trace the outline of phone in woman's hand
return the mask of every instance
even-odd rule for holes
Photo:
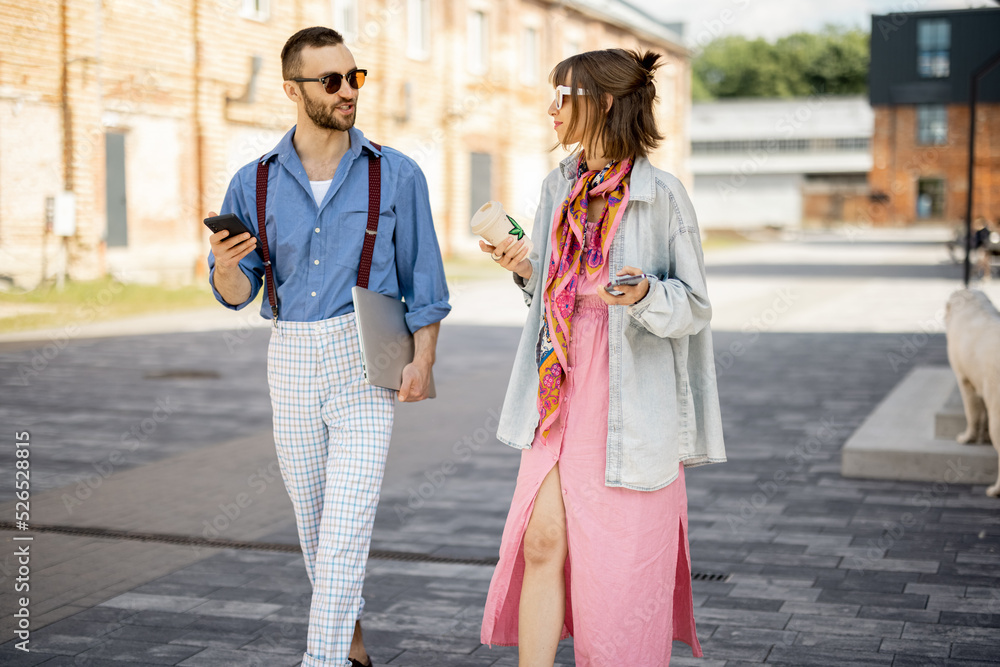
[[[627,285],[634,286],[639,284],[645,279],[651,278],[653,276],[643,273],[638,275],[629,275],[613,276],[605,287],[605,291],[614,296],[620,296],[625,293],[613,288],[620,285]]]

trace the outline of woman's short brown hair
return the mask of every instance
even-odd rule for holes
[[[657,98],[652,76],[659,66],[660,54],[648,51],[642,53],[637,50],[607,49],[576,54],[557,64],[550,74],[549,80],[555,86],[567,84],[572,88],[572,113],[566,129],[568,136],[574,136],[578,127],[583,126],[582,146],[592,146],[599,141],[603,143],[604,156],[613,161],[619,161],[631,156],[644,157],[658,146],[663,137],[657,130],[653,107]],[[588,92],[589,103],[582,105],[576,91],[580,88]],[[603,102],[609,93],[614,100],[609,110]]]

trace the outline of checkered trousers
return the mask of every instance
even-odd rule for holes
[[[315,322],[277,322],[273,328],[268,350],[268,379],[273,410],[274,438],[282,476],[293,504],[304,560],[313,589],[307,644],[301,667],[351,667],[347,658],[355,622],[363,610],[362,586],[393,422],[395,391],[368,385],[363,378],[354,313]]]

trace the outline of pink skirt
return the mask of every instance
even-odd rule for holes
[[[482,624],[481,641],[486,644],[517,645],[519,603],[524,570],[523,538],[539,487],[553,466],[558,462],[565,510],[568,550],[565,567],[566,610],[561,639],[573,636],[576,667],[618,664],[668,665],[674,638],[689,644],[696,658],[703,655],[695,630],[687,533],[687,500],[683,464],[679,464],[678,478],[664,488],[650,492],[605,486],[609,373],[607,305],[595,294],[578,294],[569,353],[570,368],[563,386],[562,408],[546,440],[537,429],[531,449],[523,450],[514,495],[503,533],[499,561],[491,581]]]

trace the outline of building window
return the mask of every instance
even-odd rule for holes
[[[352,42],[357,39],[358,33],[358,18],[359,16],[357,0],[333,0],[333,27],[344,37],[345,41]]]
[[[947,108],[943,105],[921,105],[917,107],[918,125],[918,145],[943,145],[947,143]]]
[[[269,8],[270,0],[242,0],[240,15],[247,18],[259,21],[266,21],[269,17]]]
[[[469,71],[475,74],[485,74],[488,68],[489,45],[488,40],[488,18],[484,12],[476,10],[469,13],[468,22],[468,65]]]
[[[411,59],[426,60],[430,54],[430,0],[408,0],[407,6],[408,18],[408,31],[407,54]]]
[[[538,32],[534,27],[529,27],[524,30],[522,53],[522,78],[524,83],[529,84],[534,84],[538,83],[539,77],[539,43]]]
[[[917,219],[939,219],[944,217],[944,199],[945,193],[944,180],[939,178],[918,179],[917,208]]]
[[[919,76],[926,78],[937,78],[948,77],[950,72],[950,22],[946,19],[924,19],[917,22],[917,36],[918,56],[917,67]]]

